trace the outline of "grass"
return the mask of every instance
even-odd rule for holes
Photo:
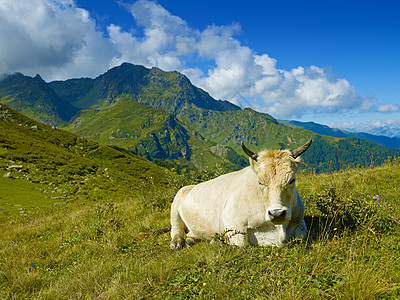
[[[243,299],[400,299],[400,232],[399,228],[400,196],[398,182],[400,175],[399,160],[392,160],[381,167],[366,169],[354,169],[339,173],[317,175],[305,174],[299,175],[298,188],[306,203],[306,220],[311,231],[307,242],[294,241],[283,249],[247,246],[242,248],[216,243],[199,243],[192,247],[177,251],[169,250],[169,233],[152,234],[157,230],[169,226],[169,202],[182,183],[171,178],[170,190],[160,189],[155,185],[145,189],[146,193],[134,191],[123,193],[110,192],[107,199],[102,201],[85,201],[77,199],[67,204],[49,207],[29,214],[6,215],[0,225],[0,298],[9,299],[186,299],[194,298]],[[366,216],[361,220],[349,218],[358,211],[359,206],[347,213],[339,213],[345,203],[351,201],[356,204],[359,199],[375,214]],[[333,189],[336,195],[330,199],[339,211],[321,211],[317,202]],[[345,216],[356,224],[342,224]]]
[[[59,201],[59,193],[55,192],[48,194],[43,193],[38,185],[26,180],[20,180],[13,178],[4,178],[3,176],[5,172],[0,170],[0,211],[3,213],[8,213],[13,214],[30,212],[44,206],[51,206],[55,201]],[[14,172],[14,176],[16,176]]]

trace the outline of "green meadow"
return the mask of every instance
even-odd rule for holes
[[[400,299],[400,190],[399,186],[400,164],[398,159],[392,159],[380,167],[362,168],[327,174],[300,174],[296,184],[306,206],[306,221],[310,231],[307,241],[294,241],[284,248],[246,246],[242,248],[226,245],[223,236],[215,236],[212,243],[202,242],[178,251],[169,250],[169,206],[176,191],[187,181],[177,175],[170,175],[168,189],[154,183],[139,190],[127,188],[108,192],[97,200],[95,194],[84,199],[75,194],[53,204],[49,203],[48,195],[24,179],[1,178],[2,203],[19,204],[26,210],[22,213],[9,208],[1,211],[0,236],[0,299],[298,299]],[[87,188],[96,189],[99,183],[94,182]]]
[[[0,299],[338,299],[400,299],[400,158],[390,158],[381,166],[360,167],[337,172],[317,174],[303,170],[296,180],[297,187],[305,203],[305,219],[310,232],[306,241],[293,241],[284,248],[246,246],[242,248],[227,245],[224,234],[213,236],[212,243],[202,242],[178,251],[169,250],[169,225],[170,203],[181,186],[207,180],[224,172],[223,167],[207,173],[188,172],[186,177],[127,152],[122,152],[82,137],[34,121],[4,107],[0,119]],[[3,176],[12,171],[12,179]]]

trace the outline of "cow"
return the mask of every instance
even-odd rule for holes
[[[304,153],[312,143],[312,138],[306,144],[294,150],[277,150],[273,151],[265,150],[255,154],[241,142],[242,149],[249,158],[250,165],[238,171],[226,174],[200,184],[185,186],[178,191],[171,205],[171,249],[179,249],[185,245],[184,235],[187,231],[186,244],[191,245],[199,240],[210,240],[216,234],[227,233],[229,244],[243,246],[249,243],[254,245],[283,247],[292,238],[304,239],[309,234],[304,220],[304,204],[295,186],[295,176],[302,162],[300,155]]]

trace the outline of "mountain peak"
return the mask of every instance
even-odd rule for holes
[[[146,73],[150,71],[151,70],[141,65],[137,65],[130,63],[125,62],[120,65],[112,68],[107,71],[103,74],[96,78],[96,79],[107,75],[114,75],[131,73],[140,74]]]
[[[0,87],[3,84],[7,84],[13,81],[20,80],[26,77],[22,74],[18,72],[14,72],[16,73],[6,74],[8,73],[0,75]]]
[[[124,95],[141,103],[158,109],[162,109],[176,116],[189,113],[194,109],[203,109],[219,111],[236,110],[240,110],[240,108],[229,102],[216,100],[203,90],[194,86],[186,76],[176,71],[168,72],[155,67],[150,69],[140,65],[136,65],[125,62],[118,66],[114,67],[93,80],[93,85],[90,90],[82,90],[86,95],[78,94],[72,88],[69,93],[66,87],[67,83],[63,86],[63,82],[50,83],[58,95],[67,102],[72,103],[82,109],[95,108],[103,109],[115,104]],[[80,88],[78,82],[73,82],[74,86]]]
[[[42,82],[44,82],[43,78],[38,74],[32,79]]]

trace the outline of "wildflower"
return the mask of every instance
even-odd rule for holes
[[[377,205],[380,205],[380,199],[379,195],[374,195],[376,196],[372,196],[372,199],[377,201]]]

